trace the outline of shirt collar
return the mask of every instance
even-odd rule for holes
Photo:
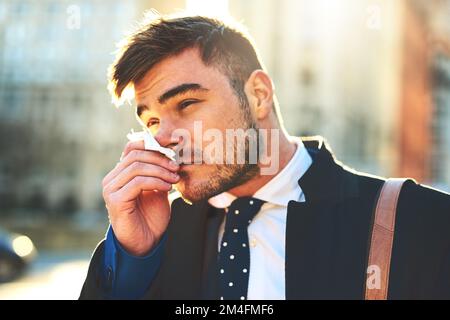
[[[253,197],[266,201],[268,203],[287,207],[289,201],[294,200],[299,201],[303,192],[298,183],[299,180],[312,164],[312,159],[300,138],[290,137],[290,140],[295,142],[297,146],[295,153],[286,166],[274,177],[267,183],[254,193]],[[228,192],[224,192],[211,198],[208,201],[211,205],[217,208],[224,208],[229,206],[236,197]]]

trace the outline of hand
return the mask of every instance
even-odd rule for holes
[[[156,246],[167,227],[170,220],[170,206],[167,192],[171,190],[173,184],[179,181],[178,170],[180,166],[159,152],[144,150],[144,141],[128,142],[125,148],[120,162],[103,178],[103,195],[108,211],[110,221],[116,237],[123,248],[132,255],[143,256]]]

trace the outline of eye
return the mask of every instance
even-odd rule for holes
[[[186,100],[182,101],[182,102],[178,104],[178,108],[181,110],[186,108],[190,105],[197,102],[197,100]]]
[[[150,119],[147,123],[147,127],[149,128],[154,125],[159,123],[160,122],[156,119]]]

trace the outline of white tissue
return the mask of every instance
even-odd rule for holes
[[[130,131],[132,132],[127,134],[127,138],[131,141],[144,141],[144,146],[145,150],[150,150],[157,151],[165,155],[172,160],[175,160],[175,152],[171,149],[163,147],[160,146],[160,145],[155,139],[151,133],[147,130],[142,131],[138,132],[134,132],[133,130]]]

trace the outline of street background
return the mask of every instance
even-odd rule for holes
[[[0,9],[0,228],[25,235],[33,241],[38,253],[26,272],[16,280],[0,284],[0,299],[77,299],[86,272],[89,258],[98,241],[103,237],[109,222],[101,195],[101,179],[118,161],[130,128],[139,129],[131,106],[114,107],[106,89],[106,69],[113,59],[116,43],[142,19],[144,11],[153,8],[164,14],[182,10],[221,17],[230,15],[248,28],[273,79],[287,129],[291,135],[324,135],[339,159],[355,169],[383,176],[408,176],[437,188],[450,192],[450,0],[186,0],[85,0],[81,1],[47,0],[1,0]]]

